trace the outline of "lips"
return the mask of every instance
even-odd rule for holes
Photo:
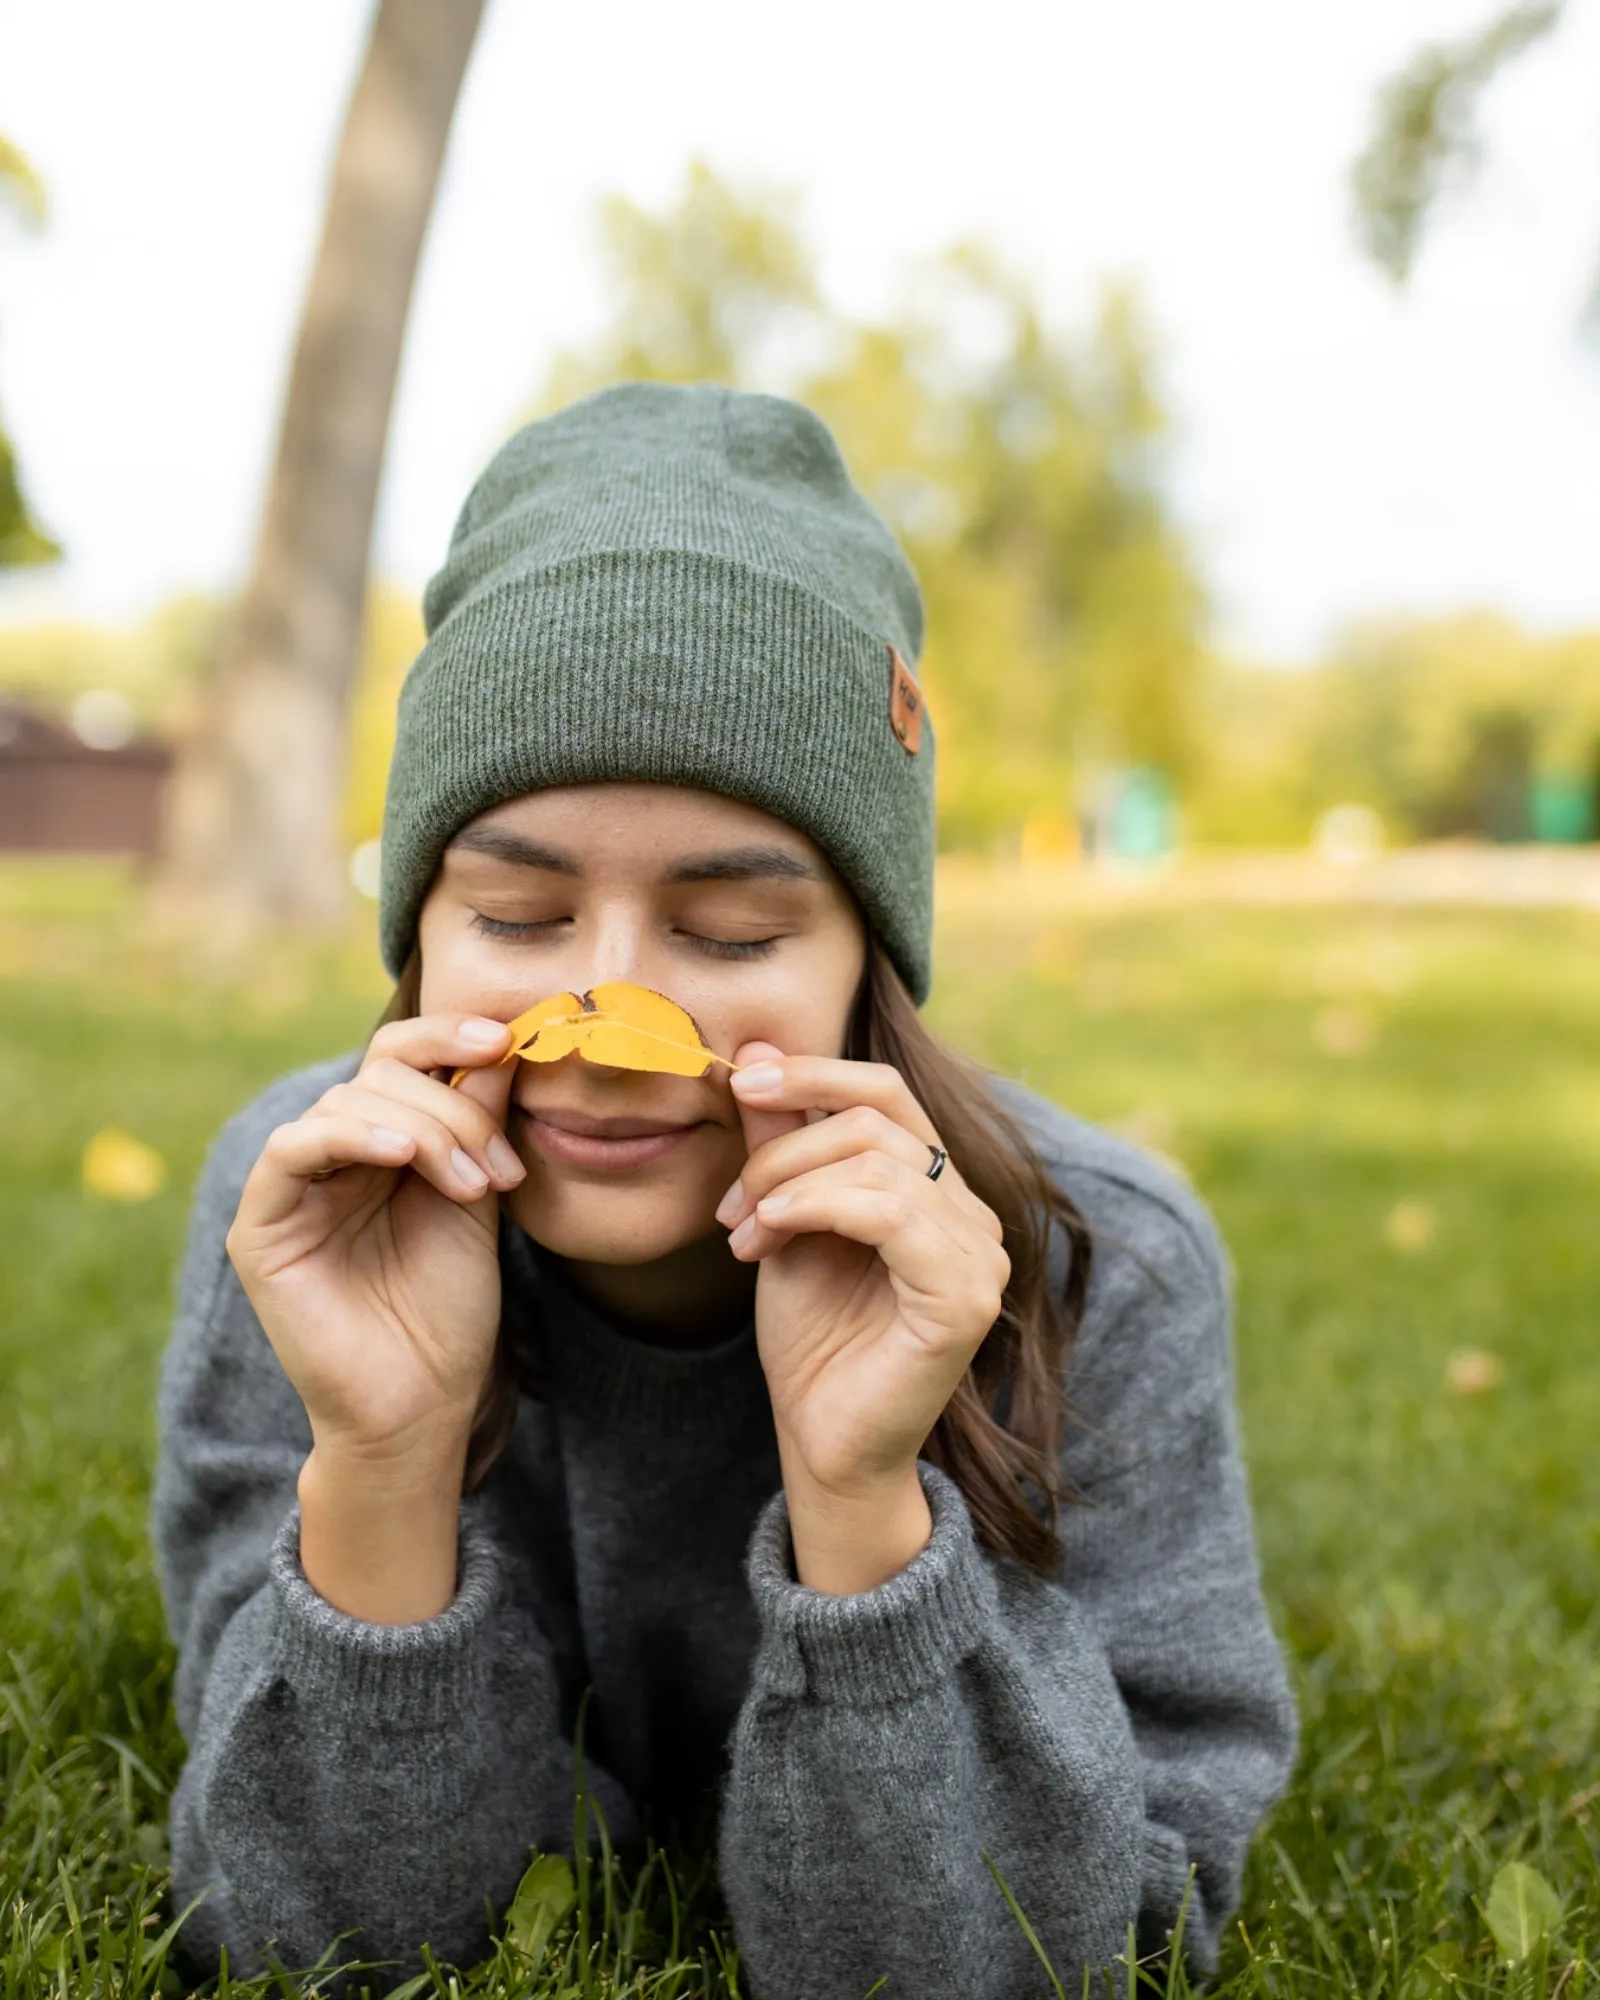
[[[515,1105],[531,1142],[550,1158],[580,1169],[616,1172],[631,1171],[654,1163],[679,1148],[703,1121],[681,1122],[635,1117],[596,1117],[573,1110]]]

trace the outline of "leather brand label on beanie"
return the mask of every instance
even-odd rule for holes
[[[889,716],[894,733],[908,753],[915,755],[919,752],[924,710],[924,701],[918,682],[893,643],[888,643],[891,666]]]

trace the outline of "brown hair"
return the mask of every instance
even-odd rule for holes
[[[905,1079],[970,1188],[998,1217],[1012,1268],[999,1315],[927,1439],[921,1454],[949,1475],[964,1493],[980,1544],[1049,1578],[1059,1563],[1058,1508],[1073,1496],[1062,1484],[1059,1456],[1071,1409],[1064,1394],[1064,1370],[1082,1320],[1091,1256],[1089,1231],[1073,1200],[1058,1186],[1018,1123],[998,1105],[980,1068],[941,1041],[926,1026],[882,946],[870,938],[865,972],[846,1043],[848,1057],[893,1065]],[[518,1395],[530,1378],[510,1332],[503,1326],[474,1422],[465,1475],[468,1492],[480,1485],[508,1442],[515,1423]],[[416,1014],[420,990],[420,948],[415,944],[379,1024]],[[1069,1251],[1064,1285],[1054,1286],[1049,1267],[1050,1237],[1059,1226]],[[1003,1425],[994,1412],[1008,1374],[1011,1400]],[[1021,1489],[1024,1481],[1036,1488],[1042,1508],[1037,1511]]]

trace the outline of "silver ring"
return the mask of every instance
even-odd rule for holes
[[[936,1145],[930,1145],[932,1160],[925,1176],[932,1181],[937,1181],[947,1164],[948,1156],[946,1149]]]

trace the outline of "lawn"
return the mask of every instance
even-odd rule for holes
[[[1238,1383],[1272,1613],[1292,1655],[1305,1739],[1294,1787],[1258,1840],[1216,1993],[1411,1995],[1592,1992],[1600,1929],[1600,1020],[1595,1001],[1600,915],[1522,911],[1093,907],[1010,894],[1001,882],[953,892],[943,906],[937,1025],[992,1064],[1179,1161],[1217,1213],[1238,1270]],[[182,1992],[156,1947],[165,1924],[164,1799],[182,1755],[167,1707],[171,1665],[145,1539],[155,1379],[193,1176],[219,1120],[282,1070],[362,1040],[385,996],[365,917],[342,947],[277,949],[248,967],[188,968],[136,932],[117,868],[0,867],[0,1101],[6,1106],[0,1288],[0,1995]],[[465,1989],[498,1995],[726,1995],[739,1991],[709,1891],[682,1884],[690,1905],[673,1950],[663,1860],[645,1881],[591,1879],[536,1967],[509,1941]],[[166,1185],[142,1202],[94,1199],[80,1185],[85,1143],[107,1125],[125,1129],[166,1161]]]

